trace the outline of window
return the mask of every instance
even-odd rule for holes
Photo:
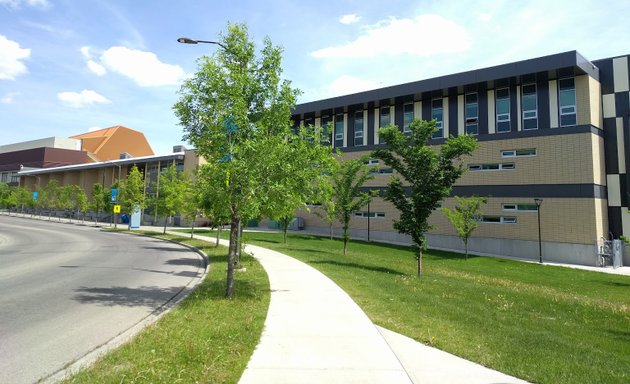
[[[512,216],[484,216],[486,215],[479,217],[478,221],[485,223],[509,224],[513,224],[517,223],[517,218]]]
[[[357,211],[353,213],[355,217],[368,218],[368,217],[373,218],[384,218],[386,213],[382,212],[373,212],[361,211]]]
[[[433,133],[433,138],[443,138],[443,98],[432,99],[431,108],[431,118],[436,120],[436,124],[437,130]]]
[[[374,159],[370,158],[372,159],[368,159],[365,163],[371,166],[373,165],[377,165],[379,164],[379,160],[378,159]]]
[[[375,174],[389,174],[393,173],[393,169],[391,168],[373,168],[370,172],[370,173]]]
[[[362,146],[363,144],[364,127],[363,116],[363,111],[359,111],[354,113],[355,118],[354,116],[354,146]]]
[[[475,93],[469,93],[465,95],[465,130],[466,134],[473,135],[478,135],[478,99],[476,91]]]
[[[409,126],[412,121],[413,121],[414,117],[414,107],[413,103],[406,103],[403,107],[403,132],[405,133],[409,133],[410,131]]]
[[[522,124],[523,130],[530,130],[538,128],[537,123],[537,97],[536,84],[528,84],[522,86]]]
[[[521,211],[536,212],[538,209],[537,205],[533,203],[515,204],[517,203],[510,203],[508,204],[503,204],[503,210],[506,211]]]
[[[326,140],[330,143],[332,143],[332,130],[331,123],[332,125],[332,120],[331,116],[327,115],[323,115],[321,119],[322,129],[322,135],[324,139],[325,140]]]
[[[538,151],[534,148],[526,148],[524,149],[506,150],[502,150],[501,153],[501,157],[505,158],[514,157],[529,157],[536,156]]]
[[[559,79],[559,98],[560,120],[560,127],[575,125],[577,124],[576,115],[576,95],[574,78]]]
[[[380,108],[380,112],[379,125],[380,128],[383,128],[391,124],[390,112],[390,108],[389,106],[385,106]]]
[[[344,115],[342,114],[339,114],[335,115],[334,133],[335,143],[335,147],[339,147],[343,146],[344,132]]]
[[[508,132],[511,130],[510,123],[510,97],[509,88],[496,89],[496,116],[497,132]]]
[[[468,164],[468,171],[489,171],[508,170],[515,169],[515,163],[486,163],[484,164]]]

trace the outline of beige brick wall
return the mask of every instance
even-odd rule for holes
[[[540,184],[594,184],[605,185],[604,155],[603,138],[590,133],[579,134],[524,138],[479,142],[480,146],[473,154],[463,159],[464,164],[501,163],[515,163],[515,169],[494,171],[466,171],[456,185],[517,185]],[[521,149],[536,148],[537,156],[525,157],[501,158],[501,150]],[[364,185],[369,186],[383,186],[387,184],[392,174],[377,174],[374,179]],[[369,155],[369,151],[343,153],[342,159],[355,159],[365,155]],[[386,166],[381,163],[378,167],[382,168]]]
[[[602,127],[601,92],[601,86],[599,82],[587,75],[575,76],[576,96],[577,120],[578,125],[590,124],[597,127]]]

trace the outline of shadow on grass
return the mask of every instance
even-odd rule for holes
[[[203,299],[220,300],[225,300],[226,284],[226,280],[224,279],[207,281],[197,288],[181,305],[183,308],[193,304],[195,300],[199,298]],[[234,294],[233,299],[238,300],[249,300],[254,301],[261,300],[263,296],[262,294],[264,291],[262,285],[239,278],[235,274],[234,287]]]
[[[462,260],[466,260],[465,254],[458,253],[445,251],[435,250],[428,250],[425,254],[436,259],[451,260],[457,259]],[[469,254],[468,259],[473,259],[478,258],[481,256],[473,255]]]
[[[616,287],[630,287],[630,283],[620,282],[605,281],[599,280],[591,280],[591,282],[600,284],[605,285]]]
[[[358,264],[356,263],[341,262],[330,260],[326,260],[322,261],[312,261],[308,264],[326,264],[344,267],[348,267],[366,270],[376,272],[391,274],[399,276],[404,276],[405,274],[399,271],[383,267],[376,267]]]

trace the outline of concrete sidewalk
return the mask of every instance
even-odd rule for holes
[[[261,383],[484,383],[521,383],[525,382],[422,344],[404,336],[375,326],[353,300],[329,278],[310,266],[286,255],[257,246],[247,245],[245,250],[257,258],[268,274],[271,288],[271,300],[261,339],[240,380],[240,384]],[[195,235],[198,239],[212,241],[216,239]]]

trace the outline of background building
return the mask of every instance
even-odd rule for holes
[[[448,137],[468,134],[477,136],[480,146],[473,155],[464,159],[467,171],[454,187],[452,195],[465,196],[476,195],[489,197],[480,225],[469,242],[470,249],[476,253],[534,259],[538,258],[538,225],[535,198],[544,199],[540,210],[543,253],[546,260],[593,265],[596,253],[596,241],[630,232],[630,216],[628,216],[626,134],[630,109],[629,97],[628,56],[589,61],[573,51],[523,61],[298,105],[293,116],[295,124],[320,126],[332,123],[332,144],[343,152],[344,158],[357,158],[384,144],[379,141],[378,128],[395,123],[403,132],[413,118],[436,119],[439,128],[430,144],[439,145]],[[366,238],[369,219],[372,239],[405,243],[411,240],[393,230],[392,222],[399,214],[388,202],[376,197],[368,210],[356,212],[352,222],[352,232],[355,237]],[[464,246],[442,212],[434,212],[430,221],[436,228],[427,235],[431,248],[461,250]],[[370,164],[380,166],[375,178],[364,187],[383,189],[392,172],[373,158]],[[327,225],[315,215],[303,214],[306,230],[327,232]],[[453,207],[454,199],[448,198],[443,205]]]

